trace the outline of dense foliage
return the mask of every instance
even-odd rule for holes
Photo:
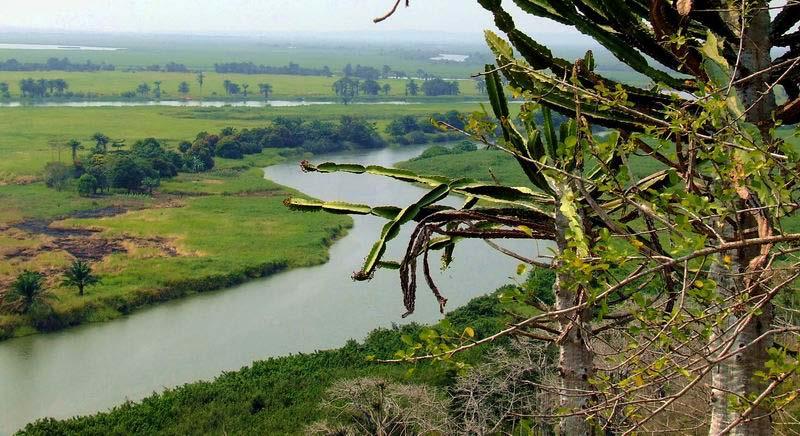
[[[53,57],[43,63],[27,62],[23,63],[13,58],[4,61],[0,61],[0,71],[56,71],[79,72],[109,71],[113,71],[117,68],[113,65],[104,63],[96,64],[87,59],[86,63],[73,63],[67,58],[60,59]]]
[[[69,87],[68,83],[62,79],[39,79],[27,78],[20,81],[19,86],[23,98],[42,98],[52,96],[64,96],[66,91]]]
[[[321,68],[314,68],[302,67],[298,64],[291,62],[286,66],[275,66],[257,65],[252,62],[229,62],[227,63],[215,63],[214,68],[217,73],[255,74],[276,74],[289,75],[312,76],[320,76],[329,77],[333,75],[328,65]]]

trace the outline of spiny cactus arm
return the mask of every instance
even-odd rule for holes
[[[788,1],[781,11],[776,15],[771,24],[770,29],[770,38],[774,43],[780,39],[785,34],[796,24],[800,21],[800,3],[793,1]]]
[[[333,214],[348,215],[370,215],[387,219],[394,219],[403,209],[396,206],[372,206],[361,204],[350,203],[339,201],[324,201],[291,197],[284,200],[284,205],[291,210],[305,212],[319,212],[321,211]],[[422,219],[431,214],[439,211],[453,209],[445,206],[431,206],[420,209],[419,214],[413,218],[416,220]]]
[[[303,171],[312,172],[330,173],[341,172],[377,175],[411,183],[418,183],[433,187],[441,185],[447,185],[452,193],[468,197],[472,197],[496,203],[505,204],[526,208],[533,211],[540,211],[541,206],[552,205],[555,201],[550,197],[526,187],[514,187],[493,185],[475,181],[470,179],[451,179],[439,176],[430,176],[418,175],[410,171],[373,165],[369,166],[354,164],[340,164],[329,162],[317,165],[313,165],[307,162],[302,162]]]
[[[510,119],[510,114],[502,83],[496,70],[493,65],[486,65],[486,78],[487,90],[492,108],[499,121],[505,140],[514,150],[514,156],[530,181],[539,189],[555,197],[555,194],[544,175],[534,162],[541,158],[546,154],[538,129],[533,129],[526,141],[516,129]]]
[[[651,78],[656,82],[661,82],[676,89],[686,89],[687,87],[683,80],[672,76],[651,66],[643,55],[630,42],[620,37],[619,32],[609,27],[605,27],[590,19],[576,10],[573,2],[538,0],[516,0],[517,4],[526,11],[535,15],[538,9],[545,5],[561,17],[560,22],[574,27],[579,31],[592,37],[609,50],[612,54],[635,70]],[[512,43],[521,51],[523,50],[517,45],[522,39],[510,14],[508,14],[502,6],[500,0],[478,0],[483,7],[494,14],[496,26],[502,31],[507,34]],[[527,5],[534,1],[539,8],[528,9]],[[675,62],[666,64],[671,68],[677,70]],[[653,53],[655,58],[660,57],[658,53]]]

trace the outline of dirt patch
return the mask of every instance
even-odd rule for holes
[[[98,230],[65,228],[59,227],[51,227],[53,220],[27,220],[13,226],[20,230],[22,230],[28,233],[45,235],[56,238],[77,237],[87,237],[99,232]]]
[[[119,215],[126,213],[130,209],[123,207],[115,206],[108,207],[83,211],[76,211],[69,215],[69,218],[84,219],[111,217]]]

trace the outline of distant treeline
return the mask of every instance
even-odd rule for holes
[[[0,71],[56,71],[79,72],[113,71],[117,68],[113,65],[104,63],[99,64],[88,61],[85,63],[73,63],[67,58],[57,59],[59,58],[50,58],[44,63],[35,63],[29,62],[23,63],[13,58],[5,61],[0,61]]]
[[[125,69],[126,72],[137,72],[141,71],[154,72],[168,72],[187,73],[191,71],[186,65],[173,62],[169,62],[163,66],[156,64],[151,65],[142,67],[130,67]]]
[[[333,75],[328,65],[321,68],[308,68],[302,67],[298,64],[294,63],[290,63],[286,66],[275,66],[257,65],[251,62],[231,62],[229,63],[218,63],[214,65],[216,72],[222,74],[226,73],[247,74],[276,74],[289,75],[312,76],[322,76],[329,77]]]

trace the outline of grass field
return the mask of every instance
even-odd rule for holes
[[[478,109],[479,105],[464,103],[428,103],[408,105],[336,105],[278,108],[179,108],[157,107],[97,108],[40,108],[34,107],[0,108],[0,157],[0,184],[34,180],[39,177],[46,162],[60,160],[68,162],[70,153],[63,144],[71,138],[75,138],[91,146],[90,136],[99,131],[116,139],[125,139],[129,143],[141,138],[154,137],[176,147],[181,140],[192,140],[199,131],[216,131],[228,126],[243,128],[263,125],[275,116],[291,116],[321,119],[334,119],[344,115],[362,116],[384,126],[389,119],[405,114],[423,116],[454,109],[466,112]]]
[[[12,99],[20,98],[19,82],[24,78],[63,79],[69,84],[69,91],[93,96],[97,98],[119,98],[122,93],[135,90],[139,84],[146,83],[153,89],[155,81],[161,81],[162,100],[184,98],[201,99],[227,98],[223,84],[226,79],[241,85],[249,83],[248,99],[255,100],[261,99],[258,93],[260,83],[269,83],[274,87],[271,99],[326,98],[336,98],[332,86],[338,77],[301,76],[283,75],[256,75],[207,73],[202,91],[196,80],[196,75],[192,73],[140,72],[63,72],[59,71],[37,72],[10,72],[0,71],[0,82],[7,82],[10,86]],[[388,98],[405,98],[405,80],[389,79],[378,81],[382,85],[388,83],[391,87]],[[459,81],[462,96],[479,96],[474,82],[470,80]],[[184,80],[190,85],[190,92],[185,96],[178,92],[178,86]],[[379,98],[388,97],[380,93]],[[242,99],[243,95],[236,97]]]

